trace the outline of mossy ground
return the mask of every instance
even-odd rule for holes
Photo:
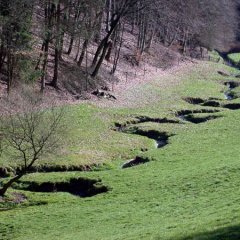
[[[170,76],[178,79],[178,85],[163,89],[159,86],[159,78],[138,88],[143,97],[149,99],[149,92],[154,92],[155,100],[151,102],[147,101],[134,108],[117,108],[105,109],[87,104],[68,107],[66,120],[71,119],[71,125],[65,139],[65,146],[59,155],[51,159],[51,164],[76,165],[97,162],[107,162],[110,167],[91,172],[37,173],[26,176],[23,180],[40,182],[51,181],[66,181],[71,178],[84,177],[98,179],[102,179],[103,184],[112,188],[109,192],[89,198],[80,198],[67,193],[40,193],[21,191],[27,196],[28,200],[21,204],[14,206],[0,202],[5,211],[0,212],[0,239],[22,240],[29,239],[35,240],[42,239],[82,239],[86,240],[101,239],[180,239],[240,239],[240,191],[239,187],[240,181],[240,145],[239,140],[240,122],[240,110],[236,111],[219,108],[220,112],[213,114],[221,116],[221,118],[199,124],[184,122],[180,124],[161,124],[149,122],[138,124],[138,128],[156,130],[174,135],[169,139],[169,143],[164,149],[156,149],[152,140],[145,137],[112,131],[115,122],[125,123],[137,116],[145,116],[161,118],[177,119],[176,112],[180,110],[211,109],[215,108],[189,104],[184,99],[185,97],[218,98],[221,103],[228,103],[223,93],[226,89],[223,83],[233,78],[225,78],[217,74],[217,70],[236,71],[223,65],[201,61],[186,72]],[[143,155],[153,160],[145,164],[124,170],[119,167],[123,162],[137,155]],[[147,152],[141,152],[140,148],[148,148]],[[239,98],[230,102],[240,102]]]

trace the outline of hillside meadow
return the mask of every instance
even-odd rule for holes
[[[117,103],[108,108],[101,107],[101,104],[91,102],[67,106],[64,121],[72,123],[66,126],[68,130],[63,137],[64,144],[61,150],[52,159],[45,159],[40,165],[51,167],[52,171],[32,173],[26,176],[13,186],[7,195],[8,201],[0,201],[0,239],[5,240],[48,239],[75,240],[103,240],[172,239],[177,240],[190,239],[201,240],[206,239],[215,240],[219,239],[230,240],[240,239],[240,171],[240,144],[239,139],[240,125],[239,88],[228,89],[228,83],[233,81],[240,84],[240,79],[233,76],[239,72],[222,64],[200,61],[189,66],[185,70],[163,76],[136,87],[137,94],[131,99],[137,104],[118,107]],[[137,156],[146,160],[145,163],[122,169],[122,165]],[[79,179],[86,184],[86,188],[79,190],[73,180]],[[12,161],[3,155],[0,160],[2,165],[9,167]],[[81,165],[90,166],[91,171],[74,171]],[[225,95],[231,90],[235,92],[234,100],[227,100]],[[23,198],[18,204],[11,200],[14,194]],[[226,77],[221,76],[218,71],[231,73]],[[125,94],[131,94],[131,90],[126,90]],[[92,185],[91,180],[97,181]]]

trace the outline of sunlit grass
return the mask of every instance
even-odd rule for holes
[[[230,59],[232,59],[235,63],[239,63],[240,61],[240,54],[236,53],[235,54],[231,54],[229,55]]]
[[[71,119],[71,126],[62,155],[52,159],[54,164],[76,164],[107,160],[111,162],[111,169],[91,172],[43,173],[32,174],[25,177],[22,181],[51,182],[66,181],[73,177],[101,178],[104,184],[112,188],[109,192],[90,198],[80,198],[67,193],[38,193],[22,191],[29,199],[12,210],[0,212],[0,239],[32,240],[46,239],[50,240],[61,239],[107,240],[126,239],[185,239],[237,239],[234,234],[239,237],[240,211],[239,201],[240,197],[240,163],[239,159],[240,153],[239,139],[240,125],[240,111],[232,111],[221,108],[219,113],[213,113],[222,117],[199,125],[186,122],[182,124],[170,124],[142,123],[137,126],[145,130],[152,129],[173,134],[169,141],[169,145],[162,149],[156,149],[153,141],[145,137],[112,131],[115,122],[123,123],[139,115],[154,117],[165,117],[176,119],[175,114],[177,110],[188,109],[212,108],[189,104],[183,100],[184,97],[219,98],[221,102],[225,102],[223,93],[225,89],[223,82],[228,79],[217,74],[218,70],[233,71],[224,65],[203,62],[198,64],[185,74],[173,76],[182,80],[176,87],[168,88],[163,91],[158,85],[158,78],[147,87],[142,85],[141,92],[147,98],[149,89],[153,88],[158,92],[160,99],[151,104],[132,109],[102,109],[89,105],[69,106],[67,118]],[[153,159],[149,163],[125,170],[120,169],[121,163],[137,154],[141,154]],[[149,148],[148,152],[143,153],[139,152],[142,147]],[[237,98],[234,102],[240,102]],[[4,206],[11,209],[12,206]]]

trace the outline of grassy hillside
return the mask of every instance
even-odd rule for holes
[[[76,166],[81,164],[106,163],[108,167],[103,167],[90,172],[37,173],[27,176],[10,191],[26,194],[27,200],[20,204],[1,203],[0,222],[0,239],[32,240],[45,239],[82,239],[86,240],[101,239],[126,239],[131,240],[136,239],[240,239],[240,209],[239,205],[240,195],[240,161],[239,133],[240,110],[231,110],[223,107],[229,104],[240,103],[239,99],[226,100],[224,94],[228,90],[224,83],[232,80],[239,82],[237,78],[220,76],[216,71],[221,70],[232,72],[235,70],[219,64],[202,62],[192,66],[185,71],[165,76],[138,87],[137,96],[138,106],[105,109],[92,104],[85,104],[68,107],[66,119],[71,119],[71,125],[65,139],[65,146],[60,154],[52,160],[51,165]],[[48,184],[69,183],[71,178],[101,179],[103,185],[108,187],[109,191],[92,197],[81,198],[68,192],[37,192],[25,191],[32,184],[36,187],[48,182]],[[169,134],[168,143],[165,147],[157,149],[152,135],[148,134],[152,131]],[[120,169],[123,163],[137,155],[150,160],[146,163],[126,169]],[[184,100],[186,97],[201,98],[201,104],[192,104]],[[123,127],[122,131],[113,131],[116,122]],[[166,118],[173,123],[158,123]],[[213,102],[218,103],[219,107],[208,106]],[[205,121],[196,125],[190,121]],[[187,114],[181,110],[192,110]],[[216,118],[208,121],[209,116]],[[162,82],[170,83],[163,86]]]
[[[229,58],[230,56],[230,60],[231,58],[237,65],[240,61],[240,54],[230,54]]]

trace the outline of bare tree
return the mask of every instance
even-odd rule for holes
[[[61,120],[63,116],[63,112],[60,108],[52,107],[44,108],[42,99],[40,95],[33,94],[30,92],[25,90],[20,94],[15,94],[7,99],[4,104],[5,108],[4,114],[1,117],[0,122],[1,144],[2,155],[8,158],[10,157],[16,169],[14,176],[7,181],[1,184],[0,192],[0,196],[3,196],[12,184],[28,173],[30,169],[36,162],[41,160],[43,156],[53,153],[55,149],[59,146],[59,132],[61,128]]]
[[[106,30],[110,29],[109,30],[101,41],[97,49],[92,62],[92,68],[94,69],[91,75],[94,79],[97,76],[103,62],[107,53],[107,51],[111,44],[110,40],[112,36],[115,32],[124,16],[128,15],[128,14],[132,13],[133,9],[133,8],[138,2],[138,0],[123,0],[125,1],[120,1],[115,4],[114,7],[114,11],[112,14],[110,21],[110,28],[106,26]],[[107,19],[107,23],[109,22]]]

